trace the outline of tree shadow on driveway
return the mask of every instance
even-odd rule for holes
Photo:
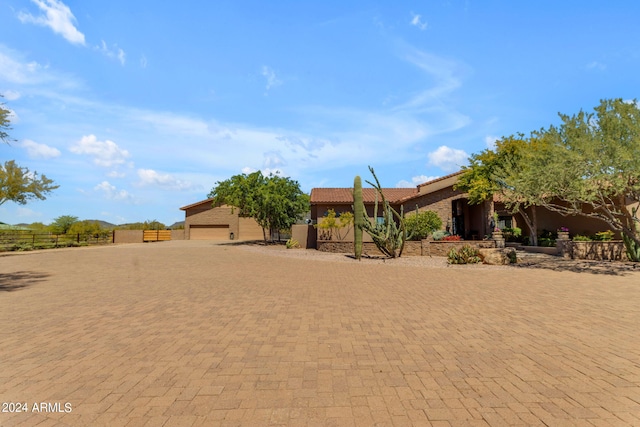
[[[5,273],[0,273],[0,292],[11,292],[26,288],[36,283],[44,281],[50,275],[46,273],[31,271],[17,271],[19,272]]]

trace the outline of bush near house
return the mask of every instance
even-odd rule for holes
[[[442,227],[442,221],[436,212],[427,210],[428,211],[418,212],[415,214],[408,214],[405,218],[405,228],[406,228],[409,240],[420,240],[424,239],[434,232]]]

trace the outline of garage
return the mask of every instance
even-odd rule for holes
[[[229,240],[229,236],[230,230],[229,225],[190,225],[190,240]]]

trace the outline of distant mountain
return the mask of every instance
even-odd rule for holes
[[[102,228],[111,229],[117,227],[117,225],[105,221],[99,220],[86,220],[88,221],[95,222],[99,224]]]

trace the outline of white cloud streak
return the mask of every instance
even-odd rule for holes
[[[177,191],[188,190],[192,188],[193,184],[187,181],[180,180],[170,174],[164,173],[160,173],[152,169],[138,169],[138,176],[140,180],[139,184],[143,186],[154,186],[169,190],[175,190]]]
[[[58,149],[49,146],[45,144],[41,144],[28,139],[26,139],[19,144],[27,150],[28,157],[36,159],[38,158],[45,159],[49,159],[58,157],[62,154]]]
[[[467,164],[467,160],[469,156],[465,151],[459,149],[455,149],[445,146],[440,146],[438,149],[428,154],[429,165],[438,167],[446,172],[454,172],[460,169],[460,167]]]
[[[76,20],[70,9],[62,1],[56,0],[32,0],[44,14],[38,16],[34,16],[25,12],[18,12],[18,19],[24,23],[30,23],[42,26],[49,27],[54,33],[59,34],[72,44],[85,45],[85,36],[75,26]]]
[[[107,181],[104,181],[94,187],[94,190],[102,193],[104,197],[110,200],[119,201],[126,201],[130,202],[134,200],[134,196],[125,190],[118,190],[115,186],[111,184]]]
[[[267,66],[263,66],[261,72],[262,76],[266,78],[266,87],[265,89],[267,93],[271,89],[276,87],[282,85],[282,81],[277,78],[275,71],[271,68]]]
[[[123,67],[126,61],[126,53],[114,43],[113,48],[110,48],[103,39],[100,46],[96,46],[95,49],[97,50],[107,57],[114,60],[118,60]]]
[[[423,21],[421,15],[412,13],[412,16],[411,25],[416,27],[422,31],[426,30],[429,24],[425,21]]]
[[[439,176],[433,176],[419,175],[411,178],[411,182],[404,180],[399,181],[396,185],[396,188],[411,188],[416,187],[419,185],[433,180],[439,178]]]
[[[70,151],[76,154],[92,156],[95,164],[104,167],[111,167],[117,165],[124,164],[126,160],[130,155],[128,151],[120,148],[117,144],[110,140],[102,141],[98,141],[95,135],[82,136],[84,137],[70,147]]]

